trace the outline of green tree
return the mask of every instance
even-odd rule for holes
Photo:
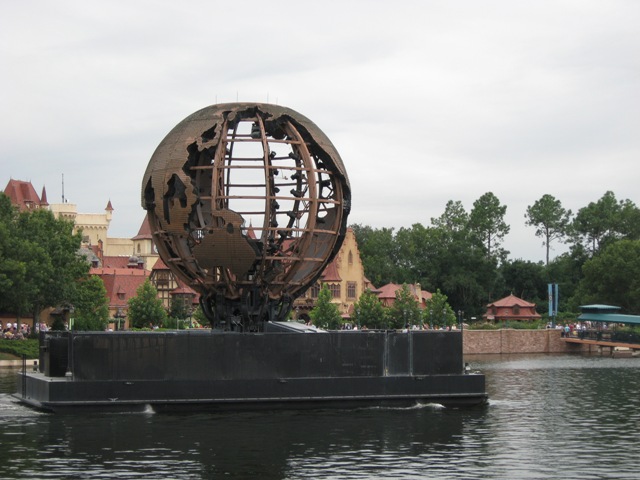
[[[3,289],[0,296],[0,308],[6,312],[15,314],[19,319],[30,315],[36,321],[40,312],[46,307],[66,305],[71,303],[76,281],[87,276],[90,266],[78,252],[81,242],[81,232],[73,234],[73,224],[63,219],[56,219],[50,211],[42,209],[31,211],[19,212],[11,206],[7,197],[3,193],[0,197],[0,275],[0,283]]]
[[[579,311],[580,300],[576,296],[578,286],[583,277],[583,265],[590,258],[588,253],[582,245],[575,245],[570,248],[570,251],[556,257],[546,268],[546,274],[548,283],[557,283],[560,291],[560,310],[576,312]],[[544,303],[546,306],[546,299]]]
[[[432,297],[425,302],[426,305],[424,311],[423,309],[424,322],[431,327],[446,327],[456,324],[456,314],[448,302],[448,297],[438,289],[432,295]]]
[[[342,323],[342,319],[337,306],[332,301],[332,295],[327,285],[323,284],[318,296],[316,304],[309,314],[312,321],[316,327],[331,330],[337,330],[341,328]]]
[[[73,330],[90,330],[101,331],[105,330],[108,324],[109,315],[108,300],[106,294],[107,293],[102,280],[96,276],[89,276],[84,279],[78,280],[72,302],[74,307],[73,320]]]
[[[395,293],[395,301],[388,309],[389,320],[393,329],[406,328],[412,325],[421,325],[421,319],[420,308],[416,298],[407,284],[403,284]]]
[[[135,297],[131,298],[128,302],[128,314],[130,325],[136,328],[140,328],[147,327],[151,325],[160,326],[164,325],[167,320],[167,313],[161,301],[158,297],[156,289],[147,278],[144,283],[137,289]]]
[[[543,243],[546,247],[546,265],[549,265],[549,256],[550,246],[552,241],[561,239],[566,236],[569,228],[572,212],[563,208],[560,201],[551,195],[545,194],[532,205],[527,207],[525,216],[526,220],[525,224],[536,228],[535,235],[543,238]]]
[[[170,303],[170,307],[168,315],[170,322],[171,326],[174,327],[179,328],[181,323],[190,315],[190,306],[188,301],[185,298],[177,296],[179,297],[172,297]]]
[[[354,320],[359,327],[361,328],[365,326],[368,328],[381,328],[384,324],[385,316],[384,308],[377,295],[367,289],[360,297],[354,305]]]
[[[633,202],[626,200],[618,202],[613,192],[608,191],[596,202],[592,202],[578,211],[572,225],[573,240],[575,244],[582,244],[590,251],[591,255],[597,254],[601,248],[619,239],[625,238],[630,239],[637,239],[640,234],[640,213]]]
[[[580,283],[577,294],[578,301],[582,304],[600,303],[621,306],[626,313],[635,314],[640,313],[640,240],[620,240],[605,247],[600,254],[586,261],[583,267],[584,277]]]
[[[487,303],[498,286],[499,278],[497,267],[497,259],[486,255],[484,247],[479,237],[469,228],[469,216],[465,211],[460,202],[449,201],[442,216],[431,220],[433,225],[432,229],[430,287],[436,286],[446,292],[452,303],[471,314],[479,313],[482,305]]]
[[[364,226],[357,224],[351,225],[351,227],[354,231],[366,276],[375,285],[382,285],[396,280],[399,270],[397,262],[396,244],[393,233],[393,228],[374,229],[368,226]]]
[[[491,192],[487,192],[474,202],[469,218],[469,226],[482,240],[488,257],[494,256],[500,259],[505,259],[508,253],[500,247],[505,237],[510,232],[510,227],[505,223],[504,218],[507,209],[507,205],[502,205],[497,197]]]
[[[519,259],[517,260],[504,262],[500,267],[500,272],[504,282],[504,289],[500,296],[505,296],[511,293],[528,301],[541,305],[547,301],[547,275],[544,264],[541,262],[536,263]]]

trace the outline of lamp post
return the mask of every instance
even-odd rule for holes
[[[433,311],[431,308],[429,311],[429,319],[430,329],[433,330]]]

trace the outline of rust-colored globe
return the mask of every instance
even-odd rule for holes
[[[307,118],[288,108],[269,104],[249,103],[229,103],[209,106],[190,115],[176,126],[157,147],[147,167],[142,184],[142,205],[147,210],[154,240],[161,258],[176,275],[200,293],[203,310],[214,326],[244,330],[261,330],[264,321],[285,319],[293,301],[314,283],[339,249],[345,235],[351,196],[348,176],[338,152],[323,132]]]

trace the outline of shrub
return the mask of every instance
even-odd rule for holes
[[[15,340],[11,339],[0,339],[0,352],[6,353],[20,358],[24,353],[30,359],[34,359],[39,357],[39,341],[35,339]]]

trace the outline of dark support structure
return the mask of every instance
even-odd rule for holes
[[[484,375],[466,375],[463,370],[461,332],[430,331],[400,332],[265,333],[261,334],[214,333],[205,331],[162,333],[74,333],[71,343],[65,334],[44,335],[40,372],[31,373],[24,370],[21,374],[26,387],[19,399],[32,406],[51,411],[80,410],[139,410],[151,406],[154,410],[244,408],[288,406],[298,408],[323,406],[342,407],[371,404],[411,404],[417,401],[438,403],[448,406],[466,406],[482,404],[486,399]]]

